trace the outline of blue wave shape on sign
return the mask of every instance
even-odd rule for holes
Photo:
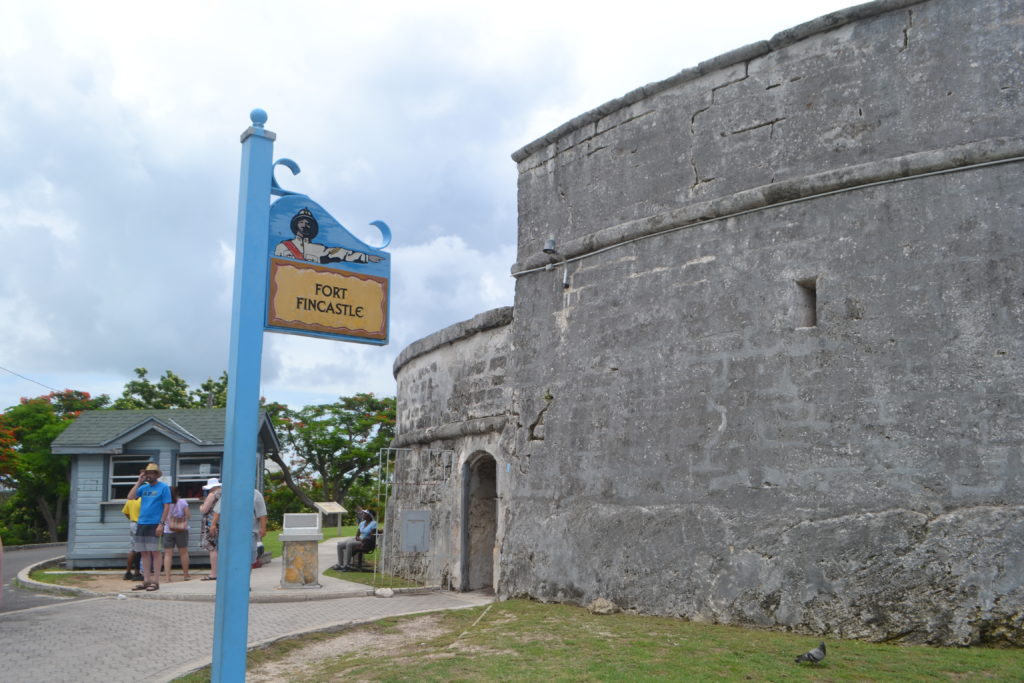
[[[319,204],[306,196],[297,194],[285,196],[273,203],[270,210],[270,257],[294,259],[389,278],[390,270],[390,255],[383,250],[391,241],[391,231],[387,224],[379,220],[369,223],[380,231],[382,238],[381,246],[371,246],[356,237]]]

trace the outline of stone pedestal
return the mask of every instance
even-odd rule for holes
[[[286,589],[301,588],[320,588],[318,561],[318,545],[323,535],[318,533],[312,538],[308,538],[313,534],[303,534],[304,538],[288,538],[283,534],[279,537],[283,541],[281,587]]]

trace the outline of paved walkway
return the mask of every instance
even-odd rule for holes
[[[270,564],[252,571],[250,576],[251,602],[287,602],[373,595],[373,588],[364,584],[341,580],[320,574],[319,579],[321,586],[316,588],[284,589],[280,587],[282,564],[280,558],[273,558]],[[140,593],[131,590],[135,583],[126,581],[118,586],[118,591],[127,597],[156,600],[172,600],[211,601],[215,600],[217,582],[198,580],[209,572],[203,568],[194,574],[196,578],[186,583],[177,572],[172,583],[161,583],[159,591]],[[319,544],[319,571],[323,571],[337,562],[336,551],[337,539],[330,539]],[[34,582],[28,578],[30,566],[18,574],[19,583],[41,591],[54,590],[51,585]],[[81,590],[79,594],[90,596],[100,595]],[[120,577],[122,570],[109,572]]]
[[[176,582],[155,593],[106,596],[0,614],[0,680],[17,683],[41,681],[112,682],[167,681],[210,662],[213,636],[215,582]],[[392,597],[367,596],[367,586],[321,577],[326,588],[283,591],[275,586],[280,581],[280,562],[277,558],[269,565],[252,572],[253,601],[249,610],[248,640],[250,647],[291,635],[407,614],[485,605],[494,598],[487,594],[438,592],[398,593]],[[322,544],[321,569],[328,567],[323,558],[329,554],[333,565],[333,541]]]

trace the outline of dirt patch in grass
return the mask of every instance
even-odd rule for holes
[[[447,630],[440,626],[441,615],[430,614],[403,620],[393,627],[387,629],[372,627],[351,629],[329,639],[295,649],[283,658],[262,663],[255,667],[250,667],[247,676],[248,683],[275,683],[279,681],[302,681],[317,680],[316,673],[332,660],[356,653],[372,653],[374,657],[390,658],[400,656],[411,647],[444,634]]]
[[[501,650],[489,647],[456,642],[447,647],[452,653],[456,652],[469,655],[516,655],[515,651],[507,649]]]

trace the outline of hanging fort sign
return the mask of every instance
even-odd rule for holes
[[[381,220],[372,223],[382,234],[385,243],[380,247],[371,247],[358,239],[321,207],[304,195],[288,195],[274,203],[270,211],[269,278],[266,330],[382,345],[388,342],[390,255],[382,250],[390,241],[390,230]]]
[[[263,337],[265,330],[379,345],[388,343],[390,256],[382,250],[391,242],[390,228],[380,220],[372,223],[383,236],[383,245],[373,248],[355,237],[308,196],[280,188],[273,176],[275,167],[282,164],[297,175],[300,167],[288,158],[271,161],[276,134],[266,129],[267,112],[255,108],[250,114],[251,126],[241,135],[242,150],[229,360],[229,380],[225,429],[223,517],[219,536],[221,581],[216,594],[211,672],[214,681],[241,681],[245,678],[249,596],[246,577],[250,571],[249,552],[253,500],[248,491],[257,487],[256,444]],[[281,197],[272,204],[267,200],[272,196]]]

